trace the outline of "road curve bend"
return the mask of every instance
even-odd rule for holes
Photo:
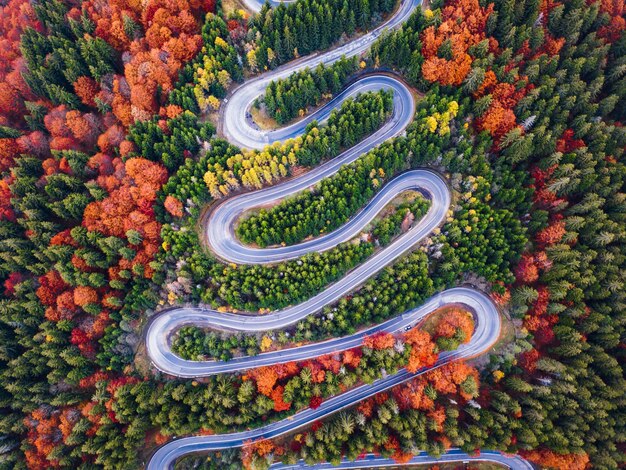
[[[225,100],[220,116],[222,132],[229,142],[240,147],[254,149],[260,149],[269,144],[299,135],[312,120],[322,121],[337,104],[335,100],[297,123],[274,131],[263,131],[252,126],[247,117],[248,112],[254,101],[263,94],[271,81],[285,78],[297,71],[307,68],[314,68],[320,63],[328,65],[338,60],[343,56],[350,57],[364,53],[385,30],[392,30],[402,25],[410,16],[415,8],[420,5],[421,0],[401,0],[400,4],[387,21],[375,29],[344,45],[322,53],[315,53],[262,74],[255,78],[247,81],[235,89],[230,97]],[[349,93],[355,94],[364,90],[371,82],[360,80],[354,84]],[[245,0],[250,8],[257,11],[258,0]],[[376,75],[381,78],[385,75]]]
[[[196,361],[184,359],[172,352],[168,337],[183,325],[192,325],[200,327],[214,327],[214,318],[224,314],[217,312],[215,316],[196,308],[183,308],[170,311],[158,317],[158,334],[149,332],[147,339],[148,353],[156,368],[165,373],[179,377],[192,378],[203,377],[223,373],[230,373],[249,369],[294,361],[300,361],[360,346],[366,336],[382,331],[393,333],[401,332],[416,325],[438,308],[447,305],[462,305],[471,311],[475,317],[476,329],[472,341],[458,349],[459,358],[473,357],[488,350],[499,337],[500,329],[500,317],[494,304],[486,295],[474,289],[459,287],[444,291],[432,297],[422,305],[403,314],[354,334],[308,345],[237,358],[226,361]]]
[[[382,264],[381,259],[393,260],[392,256],[402,248],[406,249],[408,243],[412,246],[429,234],[446,219],[450,203],[450,194],[446,182],[436,173],[426,170],[411,170],[396,177],[384,186],[360,212],[341,227],[329,233],[294,245],[259,248],[245,245],[236,237],[235,224],[242,213],[250,208],[277,202],[284,198],[298,193],[310,185],[311,178],[304,176],[267,189],[243,194],[228,200],[216,207],[206,223],[207,242],[211,250],[224,261],[239,264],[270,264],[300,257],[309,253],[326,251],[354,238],[396,197],[404,191],[417,190],[430,199],[430,207],[426,214],[414,224],[412,228],[383,250],[377,260],[368,264]],[[312,184],[325,177],[324,173],[317,175]]]
[[[283,329],[337,301],[405,253],[427,236],[446,218],[450,204],[450,192],[444,180],[435,173],[425,170],[413,170],[400,175],[389,184],[389,191],[382,190],[354,220],[355,228],[351,222],[328,235],[332,243],[340,243],[336,238],[349,239],[351,233],[374,215],[385,205],[385,201],[402,191],[409,188],[420,189],[432,200],[429,210],[413,227],[385,248],[372,256],[345,276],[305,302],[265,315],[246,315],[220,312],[211,309],[193,308],[179,308],[159,313],[151,320],[146,333],[147,353],[156,367],[166,373],[179,376],[190,377],[226,372],[226,364],[221,371],[215,371],[215,362],[205,362],[185,361],[171,352],[171,340],[175,331],[186,325],[193,325],[225,330],[255,332]],[[264,250],[265,261],[284,259],[317,250],[317,243],[328,243],[327,237],[321,237],[310,243]],[[225,236],[232,233],[232,224],[238,210],[222,211],[218,222],[212,217],[208,224],[209,230]],[[267,192],[274,198],[276,192],[288,194],[292,193],[291,185],[298,186],[298,178],[280,185],[234,198],[243,203],[259,203],[254,194]],[[230,259],[263,262],[252,253],[248,254],[249,248],[233,243],[229,249],[237,250],[239,246],[243,251],[238,258],[236,250],[232,252]],[[282,250],[294,250],[284,254]],[[205,364],[205,368],[199,367],[198,364]],[[332,248],[324,245],[321,249]],[[228,202],[219,207],[228,206]],[[243,258],[248,255],[255,258]],[[279,251],[274,255],[273,250]]]
[[[392,330],[397,331],[414,325],[434,310],[444,305],[455,304],[462,304],[471,310],[475,318],[475,331],[470,341],[455,350],[442,352],[436,364],[432,367],[413,374],[403,369],[395,374],[382,378],[370,384],[362,385],[328,399],[315,409],[307,408],[286,419],[255,429],[232,433],[207,436],[191,436],[172,441],[159,448],[150,460],[147,468],[151,470],[172,468],[175,461],[179,458],[190,453],[213,451],[240,447],[246,442],[261,439],[273,439],[301,428],[316,420],[322,419],[354,404],[450,362],[479,355],[488,350],[497,341],[500,331],[500,317],[497,309],[489,297],[476,290],[467,288],[453,288],[434,296],[422,306],[381,325],[383,329],[387,326]],[[325,353],[321,352],[313,353],[317,347],[320,351],[334,341],[338,342],[336,352],[357,339],[349,336],[344,338],[316,344],[306,353],[312,357]],[[281,354],[275,352],[249,358],[250,365],[257,359],[261,364],[266,356]],[[303,348],[297,348],[289,351],[296,352]],[[209,367],[207,363],[197,363]],[[282,362],[279,355],[277,362]]]

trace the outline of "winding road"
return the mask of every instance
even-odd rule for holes
[[[316,120],[320,122],[342,101],[342,97],[338,97],[316,112],[289,126],[273,131],[263,131],[252,127],[246,116],[254,101],[263,94],[271,81],[287,77],[301,69],[316,67],[319,63],[328,65],[338,60],[343,56],[352,57],[367,51],[383,31],[395,29],[403,24],[422,0],[401,0],[400,5],[388,20],[375,29],[346,44],[322,53],[315,53],[287,64],[247,81],[235,89],[230,97],[225,101],[220,114],[221,131],[231,143],[243,148],[260,149],[269,144],[298,136],[311,121]],[[374,82],[366,80],[360,80],[342,94],[344,99],[366,90]],[[263,3],[257,0],[245,0],[250,9],[258,11]],[[382,86],[384,74],[376,75]],[[413,118],[411,109],[409,118]]]
[[[151,470],[171,468],[177,459],[190,453],[212,451],[240,447],[247,441],[262,439],[272,439],[294,431],[326,417],[374,395],[412,379],[421,374],[450,362],[479,355],[489,349],[498,339],[500,327],[500,316],[493,302],[485,295],[474,289],[462,288],[453,288],[434,296],[422,306],[371,329],[367,332],[383,330],[390,331],[398,331],[414,325],[434,310],[444,305],[461,304],[473,312],[475,319],[475,330],[471,340],[455,350],[442,352],[436,364],[432,367],[414,374],[410,373],[404,369],[397,373],[380,379],[370,384],[364,384],[339,395],[327,399],[316,409],[308,408],[300,411],[291,417],[256,429],[219,435],[186,437],[172,441],[159,448],[150,461],[147,468]],[[353,347],[361,343],[363,335],[357,334],[314,344],[302,353],[304,357],[290,357],[286,359],[280,354],[299,355],[300,348],[248,357],[248,367],[318,356],[327,352]],[[198,362],[202,374],[207,371],[201,367],[215,367],[219,370],[220,364],[229,367],[229,362]],[[246,365],[240,365],[229,370],[245,369]],[[274,359],[268,361],[264,360],[273,355]]]
[[[235,223],[244,211],[273,203],[311,187],[379,144],[402,133],[414,117],[414,100],[410,91],[399,79],[381,74],[362,77],[324,106],[297,123],[274,131],[261,131],[251,126],[247,116],[250,106],[264,91],[270,81],[283,78],[302,68],[331,63],[343,56],[357,55],[367,50],[384,29],[396,28],[408,18],[420,0],[404,0],[387,22],[378,28],[345,45],[324,53],[312,55],[264,74],[239,86],[221,108],[222,132],[232,143],[244,147],[258,149],[272,143],[301,135],[311,120],[323,121],[344,101],[363,92],[384,89],[393,91],[393,112],[388,122],[372,135],[332,160],[301,176],[271,187],[230,198],[216,206],[205,223],[208,246],[223,261],[241,264],[268,264],[295,258],[311,252],[328,250],[355,237],[397,194],[410,189],[419,190],[431,200],[429,211],[413,227],[338,281],[307,301],[266,315],[234,314],[199,308],[177,308],[161,312],[151,319],[146,330],[147,352],[155,367],[165,373],[179,377],[192,378],[311,358],[360,345],[365,336],[379,331],[398,332],[411,328],[439,307],[452,304],[462,305],[474,313],[475,331],[471,341],[455,350],[441,353],[435,368],[451,361],[477,356],[489,350],[498,339],[501,325],[499,313],[489,297],[477,290],[463,287],[450,289],[433,296],[421,306],[383,323],[351,335],[304,346],[223,361],[186,361],[171,351],[171,340],[175,331],[186,325],[233,331],[257,332],[282,329],[331,304],[355,289],[424,239],[446,219],[451,201],[450,191],[445,181],[436,173],[425,170],[414,170],[403,173],[386,184],[366,207],[340,228],[328,234],[295,245],[257,249],[242,244],[235,236]],[[402,370],[395,374],[327,399],[316,409],[305,409],[286,419],[252,430],[209,436],[190,436],[168,442],[155,452],[146,468],[150,470],[172,469],[177,459],[188,454],[239,447],[246,441],[276,437],[292,432],[425,372],[414,374]],[[519,457],[486,451],[479,457],[467,455],[456,448],[437,459],[425,454],[416,455],[410,464],[476,460],[501,463],[513,469],[530,469],[530,464]],[[368,455],[365,460],[354,462],[345,461],[338,467],[321,464],[310,468],[366,468],[398,466],[390,460]],[[256,0],[244,0],[252,10],[258,11],[263,4]],[[292,466],[276,464],[273,469],[302,468],[302,463]]]
[[[335,174],[341,167],[354,161],[377,145],[402,133],[414,118],[414,99],[406,85],[395,78],[384,75],[371,75],[360,79],[325,106],[311,115],[323,119],[330,114],[329,105],[333,104],[333,109],[359,93],[384,89],[393,92],[393,109],[390,117],[379,130],[338,156],[301,176],[281,184],[228,199],[213,210],[206,226],[207,241],[213,252],[225,261],[243,264],[263,264],[296,258],[310,252],[323,251],[333,248],[339,243],[349,240],[358,234],[388,202],[404,190],[421,188],[434,199],[437,209],[431,216],[431,221],[444,216],[449,204],[449,192],[444,181],[432,172],[414,171],[400,175],[379,192],[377,198],[347,224],[339,229],[324,236],[292,246],[259,249],[243,245],[236,237],[234,231],[235,222],[244,211],[254,207],[270,205],[310,187]],[[305,131],[306,122],[302,121],[295,125],[300,135]],[[438,197],[445,197],[440,202]]]

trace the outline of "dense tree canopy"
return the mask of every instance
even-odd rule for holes
[[[145,454],[174,435],[223,432],[259,426],[307,407],[318,407],[327,398],[405,367],[416,373],[433,364],[439,352],[468,341],[474,325],[466,311],[451,309],[429,332],[416,328],[402,335],[375,334],[357,348],[314,359],[196,381],[167,379],[149,369],[139,347],[143,323],[157,309],[188,302],[207,304],[224,311],[266,312],[305,300],[359,264],[425,214],[429,203],[419,197],[390,207],[355,241],[274,266],[226,266],[205,251],[197,229],[207,203],[235,192],[263,187],[330,159],[381,127],[391,112],[391,96],[372,92],[348,101],[323,124],[311,123],[302,137],[257,151],[243,151],[215,137],[217,109],[238,81],[371,29],[395,8],[392,0],[302,0],[249,15],[208,0],[9,1],[0,6],[0,423],[2,468],[137,468]],[[344,298],[285,330],[249,335],[184,328],[175,336],[175,351],[188,358],[228,358],[349,334],[417,307],[440,289],[469,282],[489,292],[511,322],[510,334],[480,371],[461,362],[435,369],[284,439],[249,443],[239,452],[224,452],[199,466],[196,455],[180,465],[184,468],[266,468],[272,460],[319,462],[375,451],[403,462],[422,449],[436,455],[455,445],[471,452],[484,447],[519,453],[547,468],[619,468],[625,464],[625,262],[626,214],[624,150],[626,20],[623,0],[435,0],[417,10],[402,27],[383,34],[367,55],[304,71],[269,86],[262,101],[269,114],[282,124],[340,91],[359,66],[396,71],[419,91],[415,119],[405,133],[380,145],[307,192],[240,221],[238,236],[257,245],[297,242],[338,227],[362,208],[387,181],[408,168],[429,167],[448,179],[454,198],[447,220],[416,248]]]
[[[306,69],[295,73],[282,80],[270,82],[265,92],[263,100],[268,115],[274,119],[280,125],[288,122],[295,117],[304,115],[309,106],[318,106],[324,100],[338,93],[344,86],[347,80],[357,69],[357,56],[350,59],[342,58],[328,67],[321,63],[313,70]]]
[[[296,4],[280,4],[275,8],[271,8],[269,2],[265,4],[258,15],[253,17],[249,26],[249,36],[254,38],[249,44],[250,48],[246,56],[247,63],[254,70],[263,70],[268,67],[274,67],[293,59],[330,46],[343,35],[351,36],[358,30],[368,30],[380,15],[390,13],[396,4],[391,0],[304,0]]]

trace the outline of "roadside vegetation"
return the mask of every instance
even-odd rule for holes
[[[358,70],[358,56],[350,58],[343,57],[329,66],[320,63],[314,70],[306,69],[297,72],[284,79],[270,82],[262,99],[267,114],[279,124],[287,123],[296,117],[305,115],[307,108],[319,105],[341,91],[346,84],[350,76]]]
[[[409,227],[408,222],[417,223],[426,212],[429,205],[428,201],[418,196],[412,204],[401,204],[391,214],[373,222],[373,230],[358,239],[341,245],[324,253],[307,255],[295,261],[284,262],[274,267],[252,267],[242,266],[235,270],[217,264],[211,274],[214,282],[229,286],[238,281],[242,287],[237,298],[222,298],[229,305],[274,309],[304,300],[314,295],[306,286],[312,284],[319,290],[335,279],[339,279],[348,269],[358,265],[374,252],[377,246],[384,247],[401,231],[403,222]],[[192,326],[187,326],[178,331],[172,345],[172,350],[183,358],[195,360],[228,360],[234,356],[253,355],[266,350],[273,345],[281,347],[312,338],[313,330],[299,331],[282,331],[277,334],[260,335],[232,334],[205,330]],[[261,280],[271,287],[265,289],[266,294],[255,303],[250,300],[255,298],[249,294],[256,287],[258,296],[258,286]],[[280,279],[276,279],[276,272],[281,273]],[[197,282],[202,282],[202,278],[197,275]],[[289,289],[289,295],[284,295],[285,289]],[[299,295],[299,291],[304,290],[304,295]],[[249,303],[245,304],[244,299],[249,299]]]
[[[359,32],[367,31],[375,24],[379,23],[383,16],[392,11],[396,3],[392,0],[302,0],[297,5],[293,3],[280,5],[273,9],[268,4],[264,5],[259,14],[251,18],[248,31],[250,37],[256,38],[247,44],[249,49],[245,56],[246,64],[254,71],[260,71],[278,66],[295,58],[302,57],[319,50],[327,49],[342,37],[350,37]]]

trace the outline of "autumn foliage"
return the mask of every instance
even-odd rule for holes
[[[440,367],[427,372],[425,376],[429,382],[439,393],[448,394],[459,394],[463,399],[468,400],[472,398],[461,386],[469,377],[473,378],[476,384],[479,384],[478,371],[464,362],[455,361],[444,365]]]
[[[22,74],[25,70],[25,63],[20,51],[20,36],[27,28],[32,27],[38,30],[42,27],[37,20],[31,3],[25,0],[11,0],[4,3],[0,10],[0,30],[2,34],[0,38],[0,84],[0,125],[16,125],[20,128],[24,123],[24,114],[26,114],[25,101],[36,99],[24,81]],[[0,156],[0,172],[9,167],[4,166],[3,157]],[[6,149],[0,151],[0,155],[6,153]]]
[[[485,113],[476,122],[477,127],[481,130],[487,130],[496,140],[500,138],[516,126],[516,117],[513,111],[514,105],[526,94],[526,88],[517,88],[509,83],[503,83],[498,81],[495,74],[492,70],[488,70],[482,83],[474,95],[478,98],[488,95],[491,95],[491,104]]]
[[[0,138],[0,172],[3,172],[13,166],[15,159],[19,156],[20,152],[20,147],[16,139],[12,138]]]
[[[164,206],[167,211],[173,216],[179,218],[183,216],[183,205],[181,201],[170,195],[168,195],[164,202]]]
[[[339,375],[345,366],[352,370],[356,370],[360,365],[363,355],[363,348],[355,348],[339,353],[326,355],[300,362],[292,362],[253,369],[244,376],[244,380],[253,380],[258,392],[272,399],[275,411],[284,411],[290,409],[290,403],[284,401],[283,395],[285,386],[290,379],[307,369],[313,384],[320,384],[327,380],[327,374]],[[405,366],[408,371],[414,373],[434,365],[438,358],[437,347],[428,333],[418,328],[413,328],[399,337],[383,331],[364,338],[362,347],[379,351],[392,350],[397,347],[409,347],[410,351]],[[452,315],[441,328],[441,332],[448,332],[448,328],[458,328],[466,330],[468,342],[473,331],[473,322],[466,312],[459,312],[459,315]],[[314,408],[322,404],[322,397],[313,396],[310,401],[309,406]]]
[[[436,361],[438,357],[435,346],[428,333],[417,328],[413,328],[404,335],[404,339],[407,344],[411,346],[410,356],[406,368],[409,372],[414,373],[423,368],[432,366]]]
[[[437,405],[431,394],[426,393],[427,387],[431,387],[440,394],[453,397],[457,400],[466,401],[475,397],[462,385],[469,380],[473,380],[477,391],[479,382],[478,371],[464,362],[457,361],[443,365],[415,378],[409,382],[393,389],[393,395],[402,409],[415,409],[429,412],[429,416],[440,427],[445,419],[445,413],[442,407]]]
[[[242,464],[245,469],[251,469],[253,458],[257,456],[262,457],[266,456],[276,450],[276,446],[272,441],[266,440],[248,441],[242,446],[241,455]]]
[[[103,92],[98,96],[113,107],[113,112],[123,125],[127,126],[136,120],[143,121],[152,117],[166,101],[167,96],[174,86],[183,65],[195,56],[202,46],[202,39],[199,33],[200,25],[197,18],[203,13],[216,10],[213,0],[150,0],[146,2],[115,0],[108,2],[89,0],[83,6],[96,25],[95,34],[106,41],[119,51],[129,53],[131,57],[125,63],[123,76],[114,76],[112,92]],[[135,27],[129,28],[129,23]],[[140,31],[145,31],[143,37]]]
[[[479,384],[478,371],[462,362],[453,362],[418,376],[407,382],[358,403],[350,413],[365,420],[376,419],[381,411],[392,402],[396,403],[400,413],[407,410],[417,410],[424,414],[428,431],[428,438],[440,442],[445,450],[451,447],[451,439],[445,434],[446,410],[443,404],[452,401],[463,404],[476,396]],[[309,433],[315,433],[324,426],[325,422],[315,421],[310,429],[296,436],[282,447],[265,443],[258,449],[259,443],[247,443],[244,447],[245,462],[246,468],[257,458],[266,456],[275,448],[281,454],[286,447],[297,453],[300,450]],[[400,435],[391,432],[391,428],[385,428],[389,433],[385,441],[375,448],[374,451],[383,451],[398,463],[406,463],[414,456],[402,448]],[[411,335],[413,344],[428,343],[429,333],[419,332]],[[322,398],[314,396],[311,400],[310,406],[316,409],[322,402]],[[474,386],[467,386],[470,381]]]
[[[598,35],[611,43],[618,41],[626,27],[626,17],[625,19],[626,8],[624,0],[600,0],[600,11],[608,14],[610,18],[609,24],[600,28],[598,32]]]
[[[445,316],[438,324],[435,331],[435,337],[445,337],[449,338],[454,336],[459,329],[462,333],[464,338],[463,342],[466,343],[470,341],[474,330],[474,322],[471,313],[464,310],[455,308],[447,311]]]
[[[569,153],[574,151],[580,148],[585,147],[585,142],[581,139],[576,139],[573,129],[566,129],[563,133],[561,138],[557,140],[556,151],[564,153]]]
[[[291,405],[290,403],[286,403],[283,398],[284,387],[278,386],[271,393],[270,397],[274,402],[274,410],[277,412],[285,411],[290,409]]]
[[[29,468],[60,468],[59,461],[51,456],[52,452],[58,444],[63,442],[68,439],[74,426],[81,417],[80,410],[73,408],[67,408],[59,409],[51,407],[39,407],[23,420],[28,433],[29,448],[24,451]]]
[[[378,350],[386,349],[392,347],[395,341],[394,336],[389,333],[381,332],[374,335],[366,337],[363,344],[367,347]]]
[[[9,185],[9,178],[5,178],[0,180],[0,221],[4,220],[11,221],[15,221],[15,213],[11,205],[10,198],[11,200],[11,191]]]
[[[85,209],[83,225],[90,230],[94,230],[103,234],[126,238],[129,231],[139,232],[142,241],[132,246],[136,253],[132,260],[122,258],[119,263],[119,269],[141,269],[147,279],[154,273],[149,265],[157,251],[160,238],[160,225],[154,218],[153,206],[158,191],[167,178],[167,171],[159,164],[140,158],[129,159],[124,165],[118,158],[112,161],[93,158],[89,163],[100,171],[98,182],[109,191],[109,196],[102,200],[91,203]]]
[[[557,243],[561,241],[566,232],[565,223],[559,217],[555,217],[551,223],[544,229],[537,233],[536,239],[540,246],[544,246]]]
[[[211,2],[137,1],[83,2],[82,9],[95,23],[95,33],[117,49],[119,63],[111,66],[124,68],[124,75],[112,74],[97,80],[85,75],[79,76],[71,83],[78,106],[54,104],[34,94],[23,80],[29,74],[20,50],[20,36],[29,27],[47,33],[36,19],[32,3],[21,0],[11,0],[0,8],[0,56],[0,124],[15,129],[17,137],[0,137],[0,172],[4,173],[0,183],[0,220],[14,222],[17,216],[11,204],[11,185],[16,181],[9,172],[23,153],[40,159],[43,176],[36,183],[38,191],[59,175],[77,176],[103,196],[86,206],[81,224],[90,232],[96,232],[103,237],[118,237],[126,243],[124,255],[110,254],[117,260],[107,268],[96,267],[93,262],[93,248],[87,253],[72,234],[71,227],[77,220],[53,222],[60,227],[60,232],[51,234],[50,246],[56,249],[70,248],[71,260],[66,269],[85,275],[80,282],[53,268],[35,277],[37,297],[46,310],[42,320],[62,325],[67,338],[66,350],[89,359],[82,368],[91,375],[72,377],[78,389],[91,390],[98,381],[106,380],[116,387],[124,384],[115,381],[115,374],[98,370],[95,358],[101,347],[99,341],[112,321],[110,314],[121,306],[124,292],[111,287],[110,281],[127,282],[129,272],[148,278],[154,273],[150,265],[160,245],[160,225],[156,222],[153,208],[157,193],[169,175],[161,165],[142,158],[132,158],[124,163],[118,156],[129,126],[135,119],[146,119],[163,109],[163,118],[171,118],[182,111],[176,106],[164,106],[182,65],[200,49],[199,20],[205,11],[215,9]],[[32,412],[24,422],[28,433],[26,459],[29,469],[59,467],[51,452],[67,439],[74,423],[84,416],[94,426],[85,433],[93,437],[101,416],[92,412],[93,402],[66,408],[42,407]],[[85,152],[90,158],[85,168],[79,168],[79,176],[61,151]],[[20,272],[8,274],[3,284],[4,295],[12,296],[19,283],[26,279]],[[82,11],[76,8],[70,10],[65,20],[80,20]],[[109,402],[105,413],[115,423],[115,415]],[[38,116],[34,125],[23,118],[30,114]],[[45,343],[55,341],[54,335],[43,335]],[[33,238],[40,234],[27,230],[25,236]],[[25,108],[28,101],[37,113]],[[86,191],[82,185],[74,192]],[[174,213],[183,207],[175,206]]]
[[[268,396],[272,395],[272,390],[278,379],[278,374],[273,366],[267,366],[253,370],[255,371],[251,374],[254,378],[257,386],[257,390],[262,394]]]
[[[589,462],[589,457],[585,454],[560,454],[548,449],[539,449],[541,450],[521,451],[520,453],[523,457],[539,465],[543,468],[558,470],[584,470],[587,466]]]
[[[537,208],[548,210],[555,209],[562,204],[566,202],[566,200],[558,197],[556,193],[550,188],[548,184],[558,165],[552,165],[545,169],[537,167],[532,168],[531,173],[534,182],[532,186],[534,189],[533,202]]]
[[[317,396],[312,396],[309,403],[309,407],[312,409],[316,409],[320,407],[323,401],[321,397]]]
[[[446,5],[442,11],[442,22],[438,27],[432,26],[424,31],[422,38],[422,53],[424,57],[422,72],[425,79],[443,85],[460,85],[471,69],[472,59],[467,50],[472,46],[477,44],[485,38],[485,24],[493,9],[493,3],[483,9],[479,4],[478,0],[454,0]]]

